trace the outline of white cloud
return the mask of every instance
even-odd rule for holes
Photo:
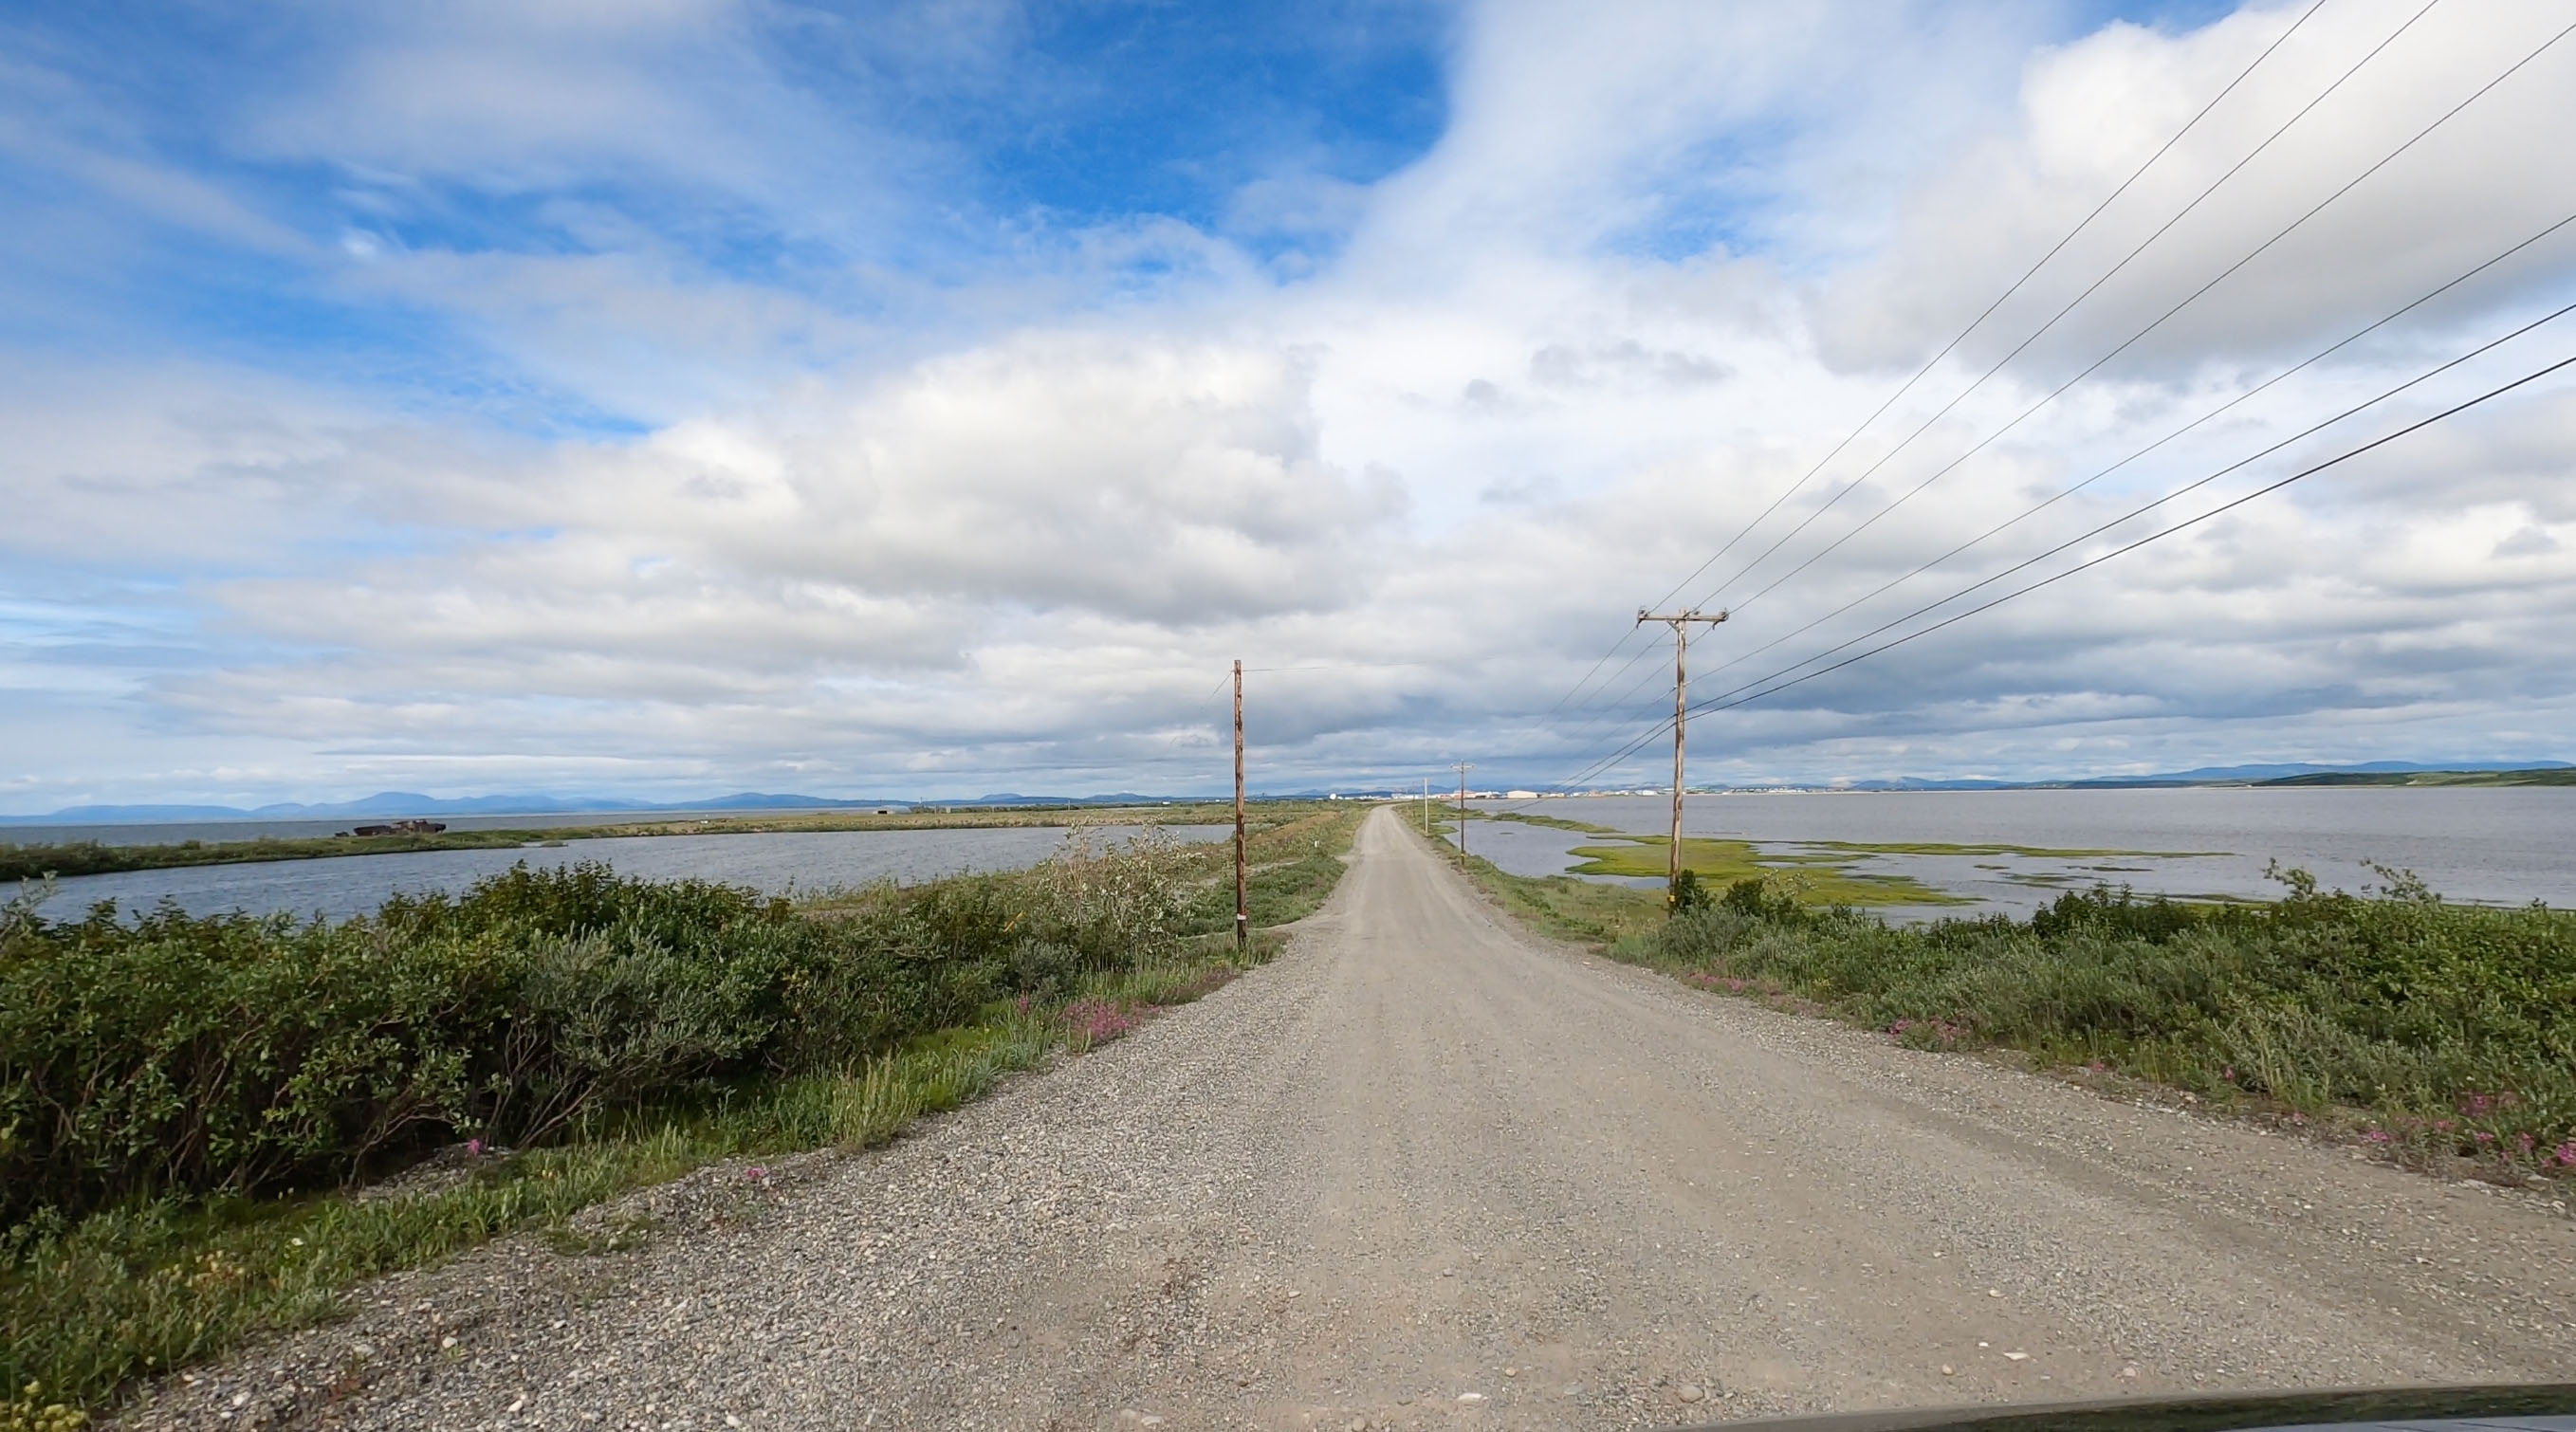
[[[215,790],[218,768],[313,795],[405,771],[457,783],[808,784],[823,790],[1206,787],[1218,778],[1212,684],[1237,654],[1266,671],[1254,676],[1255,750],[1279,784],[1477,759],[1524,782],[1562,776],[1653,717],[1666,668],[1657,654],[1611,677],[1625,704],[1550,709],[1630,618],[1714,553],[2288,23],[2274,6],[2179,35],[2120,25],[2044,47],[2040,13],[1910,7],[1491,6],[1464,17],[1449,132],[1421,163],[1373,187],[1264,181],[1238,196],[1232,233],[1350,235],[1315,275],[1285,282],[1229,241],[1163,218],[996,238],[1015,263],[950,283],[908,273],[833,286],[709,272],[627,208],[586,208],[574,175],[629,166],[796,214],[813,176],[768,148],[841,154],[848,137],[729,8],[485,11],[432,44],[395,19],[362,24],[335,79],[263,107],[254,133],[271,154],[329,158],[378,195],[401,173],[544,193],[581,255],[392,249],[333,284],[433,311],[548,384],[650,422],[640,437],[505,438],[346,393],[211,367],[30,379],[12,401],[11,550],[87,564],[184,565],[205,654],[131,680],[133,722],[261,752],[228,768],[194,744],[155,774],[148,741],[88,746],[97,780]],[[2533,732],[2564,731],[2576,661],[2576,391],[2556,383],[2427,433],[2031,598],[1697,728],[1704,775],[2141,769],[2244,757],[2535,754]],[[2091,303],[2040,360],[1981,389],[1720,599],[1740,615],[1697,651],[1708,696],[2085,529],[2462,348],[2553,289],[2576,247],[2565,243],[2178,441],[1945,568],[1840,617],[1834,609],[2083,477],[2539,225],[2571,159],[2511,139],[2569,127],[2576,42],[2370,183],[2132,364],[2087,383],[1899,508],[1900,495],[2547,34],[2547,6],[2445,7]],[[2334,4],[1994,328],[1825,470],[1846,481],[2403,17],[2392,3]],[[2183,517],[2397,421],[2375,414],[2178,504]],[[2566,337],[2540,336],[2409,397],[2416,415],[2505,377]],[[1712,588],[1835,490],[1821,479],[1693,584]],[[984,17],[942,40],[965,67],[1007,45],[1008,19]],[[861,192],[932,164],[902,147],[855,169]],[[1875,513],[1888,515],[1750,606],[1745,597]]]

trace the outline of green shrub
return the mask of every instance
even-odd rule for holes
[[[1278,951],[1276,931],[1232,947],[1230,849],[1103,848],[1079,833],[1040,871],[846,892],[804,909],[719,885],[622,881],[602,867],[499,875],[458,896],[392,900],[371,919],[335,926],[152,913],[47,923],[24,901],[0,914],[0,1308],[1,1429],[69,1429],[122,1385],[331,1314],[345,1288],[722,1157],[881,1141],[918,1115],[953,1107],[1085,1032],[1067,1027],[1060,1005],[1087,1002],[1132,1027],[1136,1005],[1187,1002]],[[1254,833],[1253,911],[1263,925],[1303,916],[1328,895],[1363,806],[1292,819]],[[391,1196],[273,1197],[467,1136],[442,1167],[465,1178]]]
[[[1756,880],[1738,883],[1714,906],[1679,912],[1658,931],[1614,945],[1612,952],[1717,988],[1779,990],[1920,1044],[2003,1044],[2071,1062],[2096,1062],[2224,1097],[2254,1095],[2307,1115],[2338,1105],[2376,1112],[2382,1137],[2494,1160],[2509,1170],[2568,1172],[2576,1163],[2576,914],[2448,905],[2403,872],[2385,872],[2375,898],[2322,892],[2300,872],[2283,872],[2289,898],[2268,906],[2194,906],[2107,889],[2065,895],[2027,920],[1992,917],[1900,929],[1849,911],[1808,912]]]
[[[0,911],[0,1222],[14,1224],[46,1210],[67,1218],[132,1199],[266,1194],[338,1182],[429,1145],[469,1138],[513,1146],[542,1143],[625,1108],[707,1094],[731,1079],[845,1072],[916,1034],[966,1022],[1000,996],[1060,996],[1082,972],[1120,969],[1169,954],[1178,906],[1168,848],[1071,853],[1030,878],[973,877],[873,891],[837,919],[813,919],[784,902],[716,884],[623,879],[602,865],[510,870],[457,896],[396,897],[371,918],[337,923],[187,915],[169,906],[127,921],[105,905],[74,921],[48,922],[24,899]]]

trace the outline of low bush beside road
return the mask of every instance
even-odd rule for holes
[[[2259,1113],[2351,1137],[2411,1163],[2511,1182],[2576,1176],[2576,911],[2449,904],[2404,872],[2388,871],[2369,895],[2320,890],[2304,872],[2282,872],[2286,897],[2268,904],[2190,904],[2107,889],[2068,894],[2024,920],[1998,916],[1905,926],[1803,899],[1794,876],[1736,882],[1666,916],[1664,891],[1513,876],[1471,859],[1473,876],[1508,909],[1540,930],[1720,993],[1766,998],[1862,1024],[1924,1048],[2013,1048],[2059,1068],[2127,1076],[2177,1088],[2209,1107]]]
[[[104,909],[57,922],[23,898],[0,915],[0,1385],[32,1407],[94,1405],[129,1380],[207,1357],[253,1334],[326,1316],[342,1288],[718,1158],[879,1141],[914,1117],[973,1097],[1003,1072],[1123,1034],[1155,1007],[1194,999],[1276,948],[1275,935],[1234,951],[1230,850],[1148,839],[1109,847],[1077,835],[1036,871],[867,889],[807,907],[708,882],[627,880],[600,866],[508,872],[452,897],[396,898],[370,917],[336,924],[159,911],[131,920]],[[1254,910],[1266,924],[1302,916],[1329,892],[1361,809],[1288,814],[1254,840]],[[437,1156],[418,1196],[358,1197],[344,1191]]]
[[[2025,921],[2001,917],[1899,928],[1846,911],[1810,911],[1752,881],[1613,949],[1615,955],[1668,970],[1702,986],[1788,995],[1919,1045],[2008,1045],[2059,1063],[2121,1073],[2179,1087],[2221,1105],[2264,1107],[2301,1122],[2343,1110],[2364,1115],[2363,1137],[2426,1157],[2457,1156],[2508,1179],[2576,1171],[2576,913],[2450,905],[2402,878],[2376,899],[2320,890],[2294,872],[2289,896],[2270,905],[2195,906],[2108,890],[2063,896]]]

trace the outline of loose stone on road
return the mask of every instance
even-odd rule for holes
[[[2052,1081],[1707,994],[1539,941],[1512,927],[1387,811],[1364,824],[1349,877],[1276,963],[1124,1039],[865,1155],[813,1161],[749,1218],[710,1233],[675,1224],[633,1252],[570,1256],[520,1238],[373,1289],[356,1317],[166,1390],[133,1424],[418,1427],[1562,1428],[1661,1425],[1795,1411],[2418,1381],[2565,1379],[2576,1366],[2576,1226],[2527,1197],[2435,1182],[2321,1146],[2107,1100]]]

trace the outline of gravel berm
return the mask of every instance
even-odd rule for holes
[[[590,1227],[659,1220],[640,1247],[582,1254],[523,1237],[370,1288],[350,1318],[166,1385],[119,1421],[132,1427],[568,1428],[1627,1427],[1800,1411],[2252,1388],[2564,1378],[2576,1373],[2576,1225],[2533,1196],[2435,1181],[2313,1142],[2117,1100],[1970,1057],[1903,1050],[1879,1036],[1699,992],[1532,938],[1492,909],[1389,810],[1367,820],[1343,885],[1276,962],[1124,1039],[864,1154],[817,1156],[758,1178],[729,1165],[587,1216]]]

